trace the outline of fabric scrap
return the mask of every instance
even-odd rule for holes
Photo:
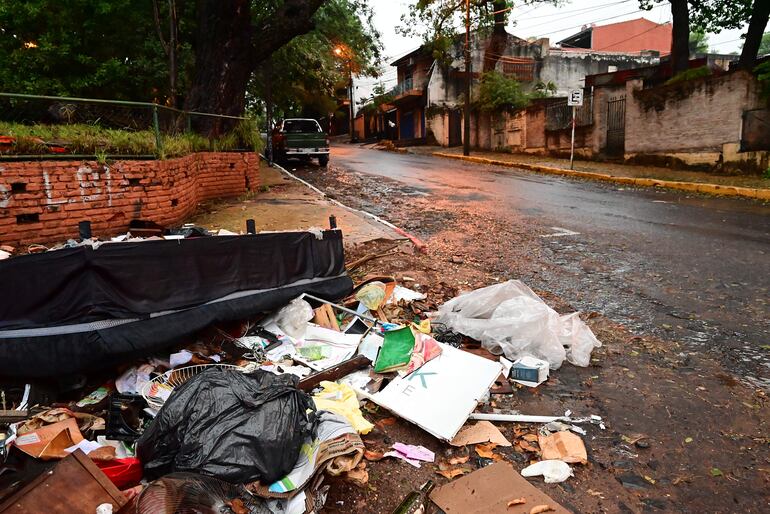
[[[372,429],[375,426],[364,418],[359,407],[359,403],[354,390],[348,385],[323,380],[320,384],[323,390],[312,397],[314,401],[317,409],[330,411],[344,417],[357,432],[361,434],[368,434]]]

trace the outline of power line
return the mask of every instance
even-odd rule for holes
[[[547,33],[542,33],[539,37],[551,35],[570,30],[597,23],[611,20],[619,18],[633,14],[644,12],[650,12],[648,11],[638,10],[634,10],[629,12],[601,19],[590,22],[580,24],[572,27],[568,27]],[[652,8],[651,10],[667,6],[667,4],[661,4]]]
[[[581,13],[584,11],[589,12],[601,9],[610,6],[618,5],[630,2],[631,0],[621,0],[605,4],[597,5],[573,10],[565,11],[558,11],[558,12],[545,15],[531,16],[527,19],[534,19],[547,18],[551,16],[575,13]]]

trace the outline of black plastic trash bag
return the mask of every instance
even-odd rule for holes
[[[238,371],[213,367],[197,375],[176,389],[137,443],[137,454],[143,465],[146,477],[153,479],[169,473],[187,471],[212,476],[233,483],[246,483],[259,480],[265,483],[271,483],[287,474],[295,466],[301,446],[308,435],[314,431],[316,422],[314,403],[309,395],[297,389],[298,378],[289,374],[277,375],[259,370],[248,374]]]

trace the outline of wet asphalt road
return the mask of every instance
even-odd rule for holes
[[[756,384],[770,389],[770,277],[770,205],[745,200],[711,197],[590,182],[421,155],[400,154],[343,145],[333,148],[332,163],[347,170],[387,177],[409,186],[409,190],[468,205],[476,203],[480,210],[488,211],[491,204],[499,217],[525,219],[528,233],[545,247],[543,254],[553,266],[522,278],[532,286],[555,292],[581,310],[595,310],[629,326],[638,333],[652,333],[668,340],[682,340],[694,348],[719,354],[726,367]]]

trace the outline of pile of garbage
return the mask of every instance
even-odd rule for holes
[[[437,463],[437,473],[453,481],[436,489],[432,481],[406,498],[398,513],[432,501],[448,512],[462,512],[468,491],[493,487],[488,495],[475,494],[474,511],[505,496],[508,512],[568,512],[521,477],[542,475],[547,483],[567,480],[573,473],[571,466],[587,463],[583,437],[588,427],[604,428],[600,417],[536,416],[478,408],[492,392],[501,387],[512,393],[511,382],[535,388],[566,362],[586,367],[599,341],[575,313],[561,317],[522,282],[510,281],[463,294],[441,305],[436,312],[426,312],[424,293],[400,285],[391,277],[371,277],[356,286],[351,295],[334,303],[306,293],[274,311],[239,322],[211,326],[189,342],[121,366],[118,374],[84,390],[85,384],[69,387],[72,401],[61,401],[68,394],[47,393],[33,385],[0,386],[0,454],[4,463],[0,480],[0,512],[5,502],[42,512],[55,491],[57,502],[73,504],[72,512],[209,512],[302,514],[322,509],[330,486],[324,480],[332,475],[362,486],[368,482],[367,462],[390,458],[418,468],[424,463]],[[470,446],[489,464],[474,472],[462,458],[445,459],[422,446],[396,442],[389,448],[367,448],[362,437],[375,427],[367,418],[367,405],[376,405],[454,447]],[[540,459],[519,474],[496,453],[499,449],[513,446]],[[533,426],[510,442],[491,421],[524,423]],[[73,491],[65,477],[78,472],[82,485]]]

